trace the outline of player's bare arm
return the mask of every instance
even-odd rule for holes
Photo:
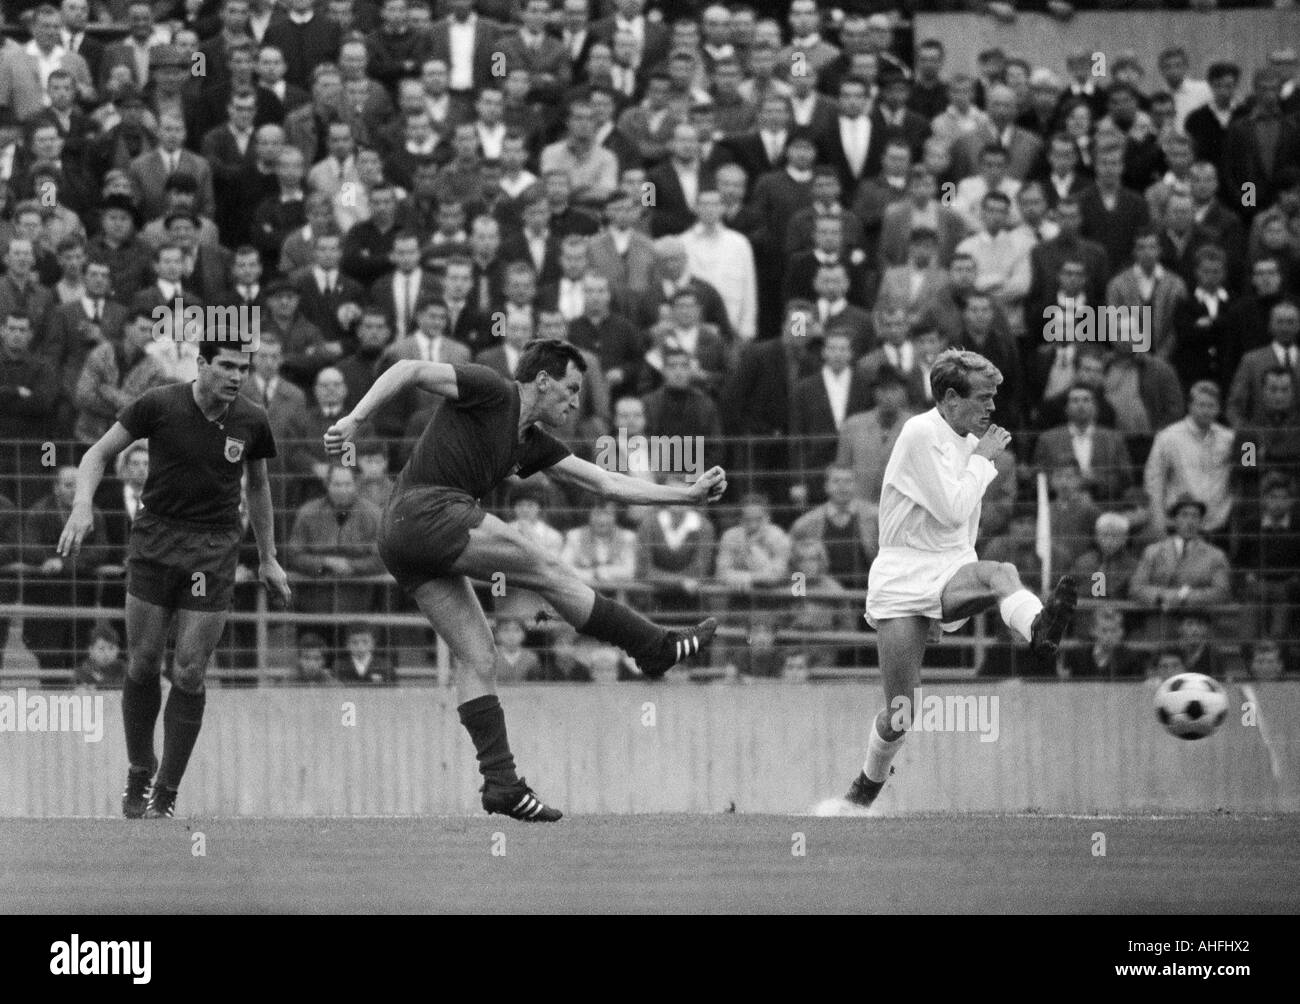
[[[109,462],[130,444],[133,440],[127,429],[120,422],[116,422],[86,453],[78,468],[76,491],[72,508],[57,545],[57,554],[65,557],[76,554],[93,524],[93,498],[101,482]]]
[[[327,430],[324,437],[326,450],[330,455],[338,455],[355,435],[357,430],[371,415],[388,401],[410,386],[453,400],[458,398],[457,382],[454,368],[451,364],[429,362],[418,360],[400,360],[382,373],[348,416],[344,416]]]
[[[608,471],[586,460],[570,455],[547,470],[556,480],[625,504],[700,505],[718,501],[726,491],[727,485],[725,471],[720,467],[712,467],[690,485],[659,485],[617,472]]]
[[[286,606],[290,603],[292,596],[286,573],[278,562],[274,537],[273,508],[269,479],[264,459],[246,461],[247,482],[247,501],[250,519],[259,552],[259,578],[271,595],[277,595]]]

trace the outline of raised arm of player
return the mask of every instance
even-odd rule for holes
[[[420,360],[400,360],[384,371],[357,404],[349,415],[344,416],[327,430],[324,436],[325,447],[328,454],[335,455],[342,453],[346,443],[354,437],[358,428],[378,409],[410,385],[455,401],[458,397],[458,388],[454,367],[449,364],[428,362]]]
[[[287,607],[292,598],[287,576],[277,560],[274,536],[273,507],[269,480],[265,459],[246,461],[248,511],[259,553],[259,577],[271,595],[277,595]]]
[[[575,486],[605,498],[628,504],[694,505],[710,503],[719,500],[726,491],[727,484],[724,470],[720,467],[714,467],[704,473],[692,485],[661,485],[607,470],[586,460],[570,455],[546,470],[557,481]]]
[[[73,506],[57,545],[57,553],[64,557],[76,554],[80,549],[83,539],[93,526],[93,498],[101,482],[109,462],[133,441],[133,437],[120,422],[116,422],[87,452],[79,465]]]

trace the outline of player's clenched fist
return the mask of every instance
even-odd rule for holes
[[[985,432],[973,452],[992,461],[1005,450],[1011,441],[1011,434],[1005,429],[991,423],[989,427]]]
[[[725,472],[722,468],[715,466],[701,476],[690,488],[690,498],[696,502],[714,502],[720,499],[725,492],[727,487]]]
[[[352,440],[355,435],[359,423],[350,415],[342,417],[326,431],[323,438],[326,451],[328,455],[337,455],[343,452],[346,443]]]

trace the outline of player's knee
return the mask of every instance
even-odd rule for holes
[[[990,575],[990,583],[997,592],[1008,592],[1013,591],[1019,587],[1019,575],[1015,565],[1008,562],[995,562]]]
[[[141,682],[160,675],[161,670],[162,654],[161,650],[149,649],[135,649],[129,655],[128,673],[134,681]]]
[[[203,690],[206,665],[193,661],[183,659],[178,655],[174,666],[172,681],[174,685],[187,692],[196,693]]]

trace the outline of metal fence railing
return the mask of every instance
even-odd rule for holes
[[[857,536],[859,558],[837,538],[821,539],[825,549],[801,547],[800,539],[818,539],[816,525],[799,519],[825,501],[824,463],[840,449],[835,436],[792,440],[751,437],[705,440],[699,466],[726,463],[732,488],[723,502],[701,513],[708,528],[691,539],[694,559],[660,567],[652,508],[627,507],[607,545],[617,554],[607,562],[624,570],[601,584],[666,623],[717,615],[724,626],[707,674],[816,676],[857,675],[875,664],[874,635],[862,630],[863,590],[873,550],[869,485],[875,475],[860,461],[854,469],[854,517],[866,526]],[[125,548],[130,522],[124,507],[123,469],[111,472],[97,499],[104,539],[89,541],[81,561],[67,566],[50,563],[67,512],[57,486],[61,468],[76,463],[85,447],[53,441],[0,443],[0,676],[58,683],[95,676],[85,669],[96,625],[107,624],[122,636]],[[446,657],[420,615],[387,576],[305,575],[302,534],[295,532],[307,505],[324,506],[325,487],[304,459],[318,441],[283,441],[271,467],[279,559],[295,576],[300,601],[291,611],[270,611],[255,579],[256,549],[247,528],[230,624],[212,671],[230,683],[266,683],[296,678],[302,635],[318,635],[327,659],[345,654],[349,623],[372,624],[375,644],[402,680],[446,678]],[[1142,469],[1097,468],[1092,480],[1128,488],[1097,499],[1087,492],[1053,499],[1042,521],[1036,491],[1037,467],[1009,459],[985,497],[979,545],[981,556],[1013,562],[1031,588],[1045,589],[1061,571],[1076,571],[1085,598],[1122,609],[1132,643],[1146,652],[1180,640],[1184,610],[1141,605],[1127,588],[1146,545],[1164,535],[1165,519],[1142,493]],[[1228,473],[1237,512],[1208,537],[1230,557],[1226,587],[1203,606],[1218,643],[1228,652],[1264,636],[1295,646],[1300,632],[1300,569],[1284,564],[1260,531],[1257,471],[1244,466]],[[482,501],[506,521],[517,520],[581,564],[592,499],[568,494],[558,486],[530,482],[525,493],[507,485]],[[562,679],[611,662],[572,642],[554,621],[536,622],[539,600],[504,603],[485,588],[479,592],[492,619],[521,621],[525,647],[539,655],[542,676]],[[948,637],[928,659],[932,672],[988,672],[989,656],[1009,648],[996,616],[976,618],[967,631]],[[381,506],[406,447],[398,440],[355,468],[365,505]],[[779,553],[750,555],[744,502],[753,490],[767,495]],[[1099,512],[1124,512],[1134,525],[1118,549],[1093,530]],[[1075,637],[1088,639],[1089,618],[1079,617]],[[575,451],[594,455],[597,444],[573,441]],[[311,553],[329,552],[329,541],[313,540]]]

